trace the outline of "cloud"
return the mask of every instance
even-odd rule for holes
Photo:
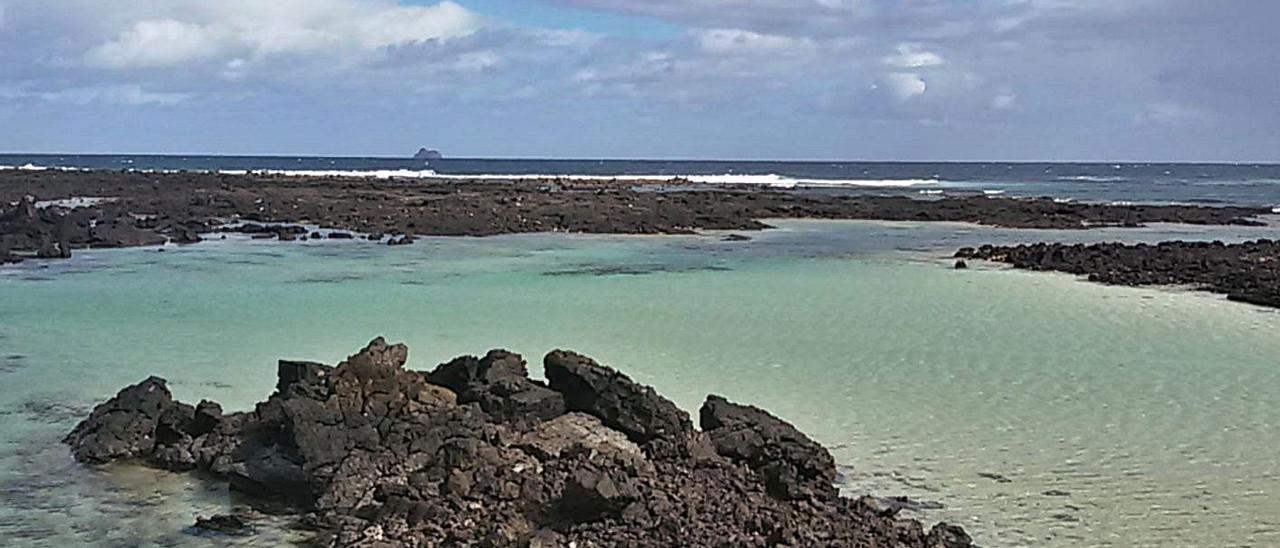
[[[924,94],[928,90],[928,86],[918,73],[890,73],[884,77],[884,82],[893,96],[899,100],[904,101]]]
[[[86,55],[86,60],[89,64],[112,68],[172,66],[217,54],[221,48],[219,37],[210,29],[199,25],[172,20],[140,21],[115,39],[92,48]]]
[[[870,15],[874,9],[871,2],[863,0],[555,0],[555,3],[581,8],[612,11],[658,18],[693,27],[706,28],[738,28],[762,33],[791,34],[840,34],[853,23]]]
[[[138,106],[143,105],[154,105],[167,106],[176,105],[189,99],[189,95],[177,93],[161,93],[144,90],[140,85],[108,85],[106,86],[74,87],[51,91],[34,91],[18,89],[0,89],[0,97],[12,101],[28,99],[37,99],[43,101],[83,106],[97,103],[101,104]]]
[[[897,53],[884,58],[884,63],[892,67],[907,69],[912,69],[939,66],[944,64],[943,58],[935,53],[923,50],[921,45],[908,43],[897,45]]]
[[[783,54],[812,48],[812,42],[806,39],[760,33],[736,29],[698,29],[692,33],[700,48],[706,52],[718,54]]]
[[[174,18],[139,20],[108,41],[90,48],[84,58],[88,64],[111,69],[172,67],[208,60],[245,63],[247,59],[259,61],[272,57],[308,55],[348,59],[371,55],[383,49],[426,41],[454,39],[472,34],[481,27],[481,18],[455,3],[446,1],[432,6],[405,7],[352,0],[319,0],[329,8],[327,13],[312,9],[259,11],[260,4],[234,0],[209,4],[187,0],[171,3],[169,11]]]
[[[212,113],[245,112],[249,120],[271,121],[283,108],[297,108],[302,120],[280,128],[277,138],[313,122],[315,111],[351,116],[352,126],[385,136],[419,127],[394,114],[409,106],[431,105],[433,113],[457,113],[466,135],[481,136],[470,120],[496,112],[501,135],[549,135],[554,127],[566,153],[614,142],[616,155],[646,155],[624,147],[638,132],[635,125],[694,127],[694,119],[739,136],[753,123],[769,129],[750,142],[762,147],[772,135],[803,135],[768,147],[811,158],[807,146],[836,156],[908,142],[913,155],[960,150],[986,135],[1007,139],[995,154],[1086,157],[1146,150],[1163,155],[1212,149],[1228,155],[1280,149],[1280,111],[1270,108],[1280,81],[1280,39],[1270,22],[1280,18],[1280,3],[1269,0],[968,0],[526,0],[535,17],[465,0],[0,0],[0,91],[9,125],[45,139],[49,115],[80,107],[80,118],[163,111],[178,126],[207,123]],[[714,149],[705,136],[686,138],[687,150],[659,139],[659,150],[732,152],[728,144]],[[571,120],[613,135],[610,141],[567,126]],[[612,33],[617,22],[661,31]],[[1124,138],[1138,126],[1150,139],[1138,143]],[[21,132],[0,133],[0,146],[20,138]],[[465,6],[490,7],[483,16]],[[71,140],[76,132],[51,132]]]
[[[1017,94],[1010,90],[1006,89],[998,92],[991,100],[991,109],[997,111],[1009,110],[1015,107],[1018,98]]]
[[[1208,115],[1199,109],[1173,101],[1162,101],[1147,105],[1134,115],[1133,124],[1141,126],[1162,126],[1177,127],[1197,124],[1208,120]]]

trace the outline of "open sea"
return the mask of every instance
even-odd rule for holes
[[[1163,226],[1085,231],[1008,230],[962,224],[792,220],[742,242],[721,241],[722,233],[687,236],[520,235],[485,238],[422,238],[413,246],[392,247],[359,241],[274,242],[236,237],[194,245],[78,252],[71,260],[0,267],[0,452],[0,546],[262,546],[293,539],[285,528],[265,527],[259,537],[238,540],[195,537],[183,531],[199,515],[222,513],[241,503],[224,486],[129,465],[96,470],[76,465],[58,440],[97,402],[152,374],[167,378],[177,397],[193,403],[205,397],[241,411],[271,393],[278,357],[337,362],[379,334],[410,345],[410,367],[426,370],[454,356],[501,347],[525,354],[537,375],[542,354],[556,348],[572,348],[619,368],[693,412],[709,392],[769,409],[829,446],[842,469],[841,488],[848,494],[906,495],[930,504],[914,518],[963,524],[984,547],[1280,547],[1280,312],[1188,290],[1106,287],[1059,274],[1024,272],[984,264],[956,272],[947,257],[961,245],[1039,241],[1140,241],[1280,238],[1280,222],[1259,228]],[[430,165],[391,159],[9,156],[0,163],[18,167],[181,170],[374,171],[501,175],[684,176],[712,181],[813,185],[844,192],[997,192],[1102,201],[1224,203],[1280,206],[1280,167],[1241,165],[944,164],[635,162],[447,160]]]
[[[612,177],[628,179],[666,179],[680,177],[696,182],[815,187],[826,191],[927,196],[974,195],[1043,196],[1097,202],[1240,204],[1280,208],[1280,164],[1038,163],[948,163],[603,160],[450,159],[432,161],[398,158],[260,156],[46,155],[0,154],[0,167],[188,171],[262,171],[291,174],[354,175],[409,177]]]

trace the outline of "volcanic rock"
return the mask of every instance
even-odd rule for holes
[[[1036,244],[1012,246],[985,246],[960,249],[955,256],[1007,263],[1021,269],[1057,271],[1086,276],[1090,281],[1116,285],[1138,286],[1157,285],[1184,285],[1227,295],[1230,300],[1280,308],[1280,242],[1262,239],[1255,241],[1228,245],[1221,242],[1165,242],[1154,245],[1144,244],[1129,245],[1114,243],[1084,244]]]
[[[831,485],[835,471],[827,452],[785,422],[757,409],[710,397],[702,413],[714,451],[700,460],[654,449],[698,437],[685,414],[651,390],[583,356],[558,350],[547,357],[549,386],[527,378],[525,362],[512,352],[492,351],[483,358],[461,358],[437,367],[430,375],[404,369],[408,348],[378,339],[335,367],[311,362],[280,361],[275,393],[248,412],[226,414],[212,401],[193,406],[173,401],[163,381],[154,377],[127,388],[97,408],[65,438],[77,460],[91,464],[133,459],[171,470],[198,469],[225,480],[261,508],[304,514],[303,521],[320,532],[314,542],[324,546],[795,546],[874,548],[962,548],[972,545],[961,529],[941,523],[926,532],[918,522],[895,519],[873,505],[839,497]],[[235,534],[253,530],[239,515],[200,519],[195,530]],[[550,392],[561,395],[559,400],[540,398]]]
[[[743,463],[762,476],[770,494],[783,499],[798,499],[812,496],[829,497],[836,495],[835,487],[836,469],[834,460],[824,448],[787,423],[756,407],[734,404],[719,396],[710,395],[700,409],[700,426],[709,437],[717,453],[733,461]]]
[[[544,365],[551,389],[563,393],[568,410],[586,412],[597,417],[606,425],[623,433],[630,439],[643,447],[651,456],[688,456],[689,446],[693,438],[693,426],[688,414],[650,388],[636,383],[620,372],[598,364],[592,359],[572,352],[557,350],[545,356]]]

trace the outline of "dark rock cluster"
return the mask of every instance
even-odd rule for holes
[[[413,546],[576,547],[607,546],[800,546],[958,548],[972,546],[969,537],[958,527],[940,524],[926,531],[919,522],[900,519],[880,499],[842,499],[834,489],[835,464],[827,451],[792,426],[762,410],[710,396],[700,412],[701,432],[676,405],[621,373],[572,352],[555,351],[545,358],[548,383],[530,379],[522,357],[503,351],[453,360],[426,374],[404,369],[408,348],[378,339],[336,367],[307,362],[280,361],[276,392],[250,412],[225,414],[217,404],[205,400],[194,406],[174,401],[163,380],[154,377],[129,387],[99,406],[64,439],[78,461],[97,464],[133,458],[170,471],[202,470],[223,478],[266,508],[288,508],[317,530],[320,545],[374,547]],[[202,517],[193,530],[227,534],[252,534],[253,524],[240,516]]]
[[[780,218],[856,219],[902,221],[959,221],[1018,228],[1084,229],[1102,226],[1130,227],[1154,222],[1251,225],[1269,211],[1259,208],[1228,207],[1113,205],[1056,202],[1050,199],[1016,199],[969,197],[924,200],[898,196],[862,196],[736,186],[681,185],[681,190],[670,189],[667,181],[637,182],[549,180],[531,181],[391,180],[198,173],[160,173],[93,171],[29,171],[0,170],[0,261],[38,254],[53,257],[66,256],[71,248],[146,245],[165,242],[195,243],[200,235],[224,227],[265,239],[297,240],[323,237],[318,231],[308,235],[297,224],[311,224],[340,229],[327,234],[330,239],[354,239],[356,235],[403,235],[387,241],[394,246],[413,242],[413,235],[472,236],[537,232],[574,232],[644,234],[685,234],[700,230],[758,230],[768,227],[759,219]],[[47,200],[89,196],[108,197],[112,200],[75,208],[52,207],[37,211],[28,195]],[[726,237],[733,242],[747,238],[737,234]]]
[[[25,258],[55,259],[70,257],[73,249],[88,247],[131,247],[163,243],[167,239],[162,233],[180,233],[188,227],[168,224],[161,226],[144,217],[131,216],[117,204],[103,204],[99,206],[79,208],[39,207],[34,197],[25,194],[14,204],[0,203],[0,264],[21,262]]]
[[[1036,244],[1012,246],[984,246],[977,248],[964,248],[955,254],[958,259],[983,259],[1011,264],[1016,268],[1057,271],[1087,276],[1089,280],[1109,284],[1134,286],[1157,285],[1189,285],[1204,290],[1224,294],[1232,300],[1280,308],[1280,242],[1263,239],[1255,241],[1229,245],[1222,242],[1166,242],[1153,245],[1108,243],[1090,245],[1078,244]]]

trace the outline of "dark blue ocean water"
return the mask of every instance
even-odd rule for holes
[[[624,177],[685,177],[700,181],[818,186],[833,192],[922,195],[952,195],[979,194],[1017,196],[1046,196],[1083,201],[1110,202],[1222,204],[1280,206],[1280,164],[1014,163],[937,163],[734,161],[451,159],[428,162],[406,158],[227,156],[80,155],[0,155],[0,166],[29,166],[98,169],[221,171],[262,170],[298,172],[333,171],[389,175],[494,176],[530,175]]]

